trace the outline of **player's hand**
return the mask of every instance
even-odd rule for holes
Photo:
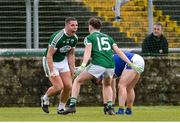
[[[86,64],[81,63],[83,64],[79,67],[78,68],[75,72],[75,79],[83,70],[84,72],[84,70],[86,66]]]
[[[142,73],[144,71],[142,67],[132,63],[130,65],[133,69],[139,73]]]
[[[57,76],[57,75],[53,70],[50,74],[50,77],[54,77],[53,78]]]

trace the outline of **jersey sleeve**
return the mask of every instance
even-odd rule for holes
[[[113,45],[117,45],[113,38],[109,36],[110,41],[112,44]]]
[[[89,44],[92,44],[91,40],[87,37],[85,37],[84,42],[84,44],[85,46]]]
[[[58,47],[59,42],[58,44],[58,42],[63,35],[62,32],[55,32],[50,38],[49,42],[49,46],[55,49],[59,48]]]

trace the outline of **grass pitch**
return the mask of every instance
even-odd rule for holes
[[[74,114],[62,115],[58,115],[56,111],[56,107],[50,107],[50,113],[46,114],[42,111],[40,107],[32,108],[34,107],[28,107],[4,108],[0,108],[0,121],[56,121],[60,122],[65,121],[109,121],[107,122],[115,121],[119,121],[117,122],[124,121],[180,121],[180,106],[146,106],[148,107],[142,106],[138,106],[133,108],[133,115],[130,116],[126,115],[116,115],[112,116],[103,114],[103,107],[77,107],[77,112]],[[117,106],[115,109],[117,110]]]

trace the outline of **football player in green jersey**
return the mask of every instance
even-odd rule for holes
[[[52,96],[60,93],[59,102],[59,104],[57,112],[59,115],[64,109],[65,111],[65,105],[70,95],[70,94],[72,87],[72,77],[74,76],[75,62],[75,54],[74,56],[75,49],[78,39],[77,35],[75,34],[78,28],[78,23],[76,19],[71,17],[70,17],[65,20],[65,28],[61,30],[56,32],[51,36],[48,47],[43,58],[43,67],[46,75],[49,79],[52,85],[52,86],[48,88],[47,92],[41,98],[41,106],[44,112],[49,113],[49,107],[48,109],[49,103],[49,98]]]
[[[86,80],[91,80],[94,78],[99,78],[102,74],[104,75],[103,80],[105,86],[104,87],[106,98],[108,100],[107,105],[107,114],[111,115],[115,114],[114,110],[112,106],[112,95],[111,80],[113,76],[114,72],[114,68],[113,51],[115,52],[125,61],[131,66],[135,69],[139,70],[140,71],[142,70],[141,67],[134,65],[125,55],[118,47],[114,40],[109,36],[106,34],[100,32],[101,27],[102,23],[100,19],[96,17],[92,17],[88,22],[90,34],[84,39],[85,49],[83,59],[83,61],[81,65],[75,73],[77,77],[74,81],[72,88],[72,94],[70,99],[70,103],[68,107],[63,113],[63,114],[74,113],[76,112],[76,108],[75,108],[77,100],[77,98],[79,94],[81,85],[88,81]],[[90,58],[92,58],[91,63],[86,67],[87,64]]]

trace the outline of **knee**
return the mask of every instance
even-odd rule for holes
[[[58,92],[59,92],[64,89],[64,85],[63,84],[61,85],[54,87],[57,93]]]
[[[64,90],[69,91],[71,91],[72,87],[72,84],[66,84],[68,85],[64,85]]]
[[[80,84],[80,85],[84,83],[84,79],[83,81],[82,79],[78,77],[74,80],[73,84]]]
[[[104,86],[111,86],[111,83],[106,81],[105,83],[104,81]]]
[[[111,81],[109,77],[106,77],[104,80],[103,84],[105,85],[103,86],[111,86]]]
[[[119,84],[118,87],[119,90],[126,88],[126,86],[122,84]]]
[[[128,87],[127,90],[128,93],[132,92],[134,89],[130,87]]]

